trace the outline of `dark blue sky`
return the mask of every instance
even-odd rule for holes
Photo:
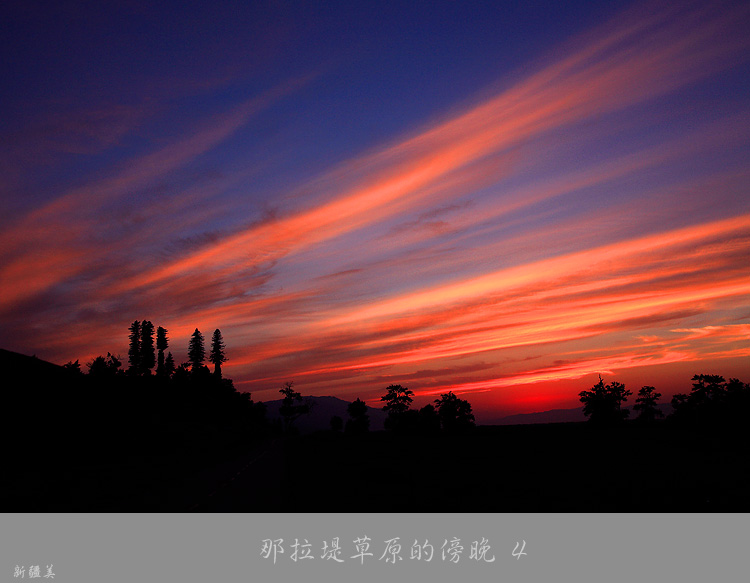
[[[518,74],[568,37],[615,13],[618,3],[558,3],[350,2],[300,3],[257,2],[181,3],[119,2],[12,3],[3,9],[2,101],[4,133],[13,139],[41,141],[39,181],[49,172],[45,186],[53,185],[62,177],[72,179],[63,159],[77,154],[76,164],[86,169],[108,168],[112,157],[120,158],[158,139],[170,139],[195,117],[226,110],[277,85],[296,79],[308,79],[304,102],[282,99],[265,118],[254,123],[242,147],[267,149],[266,141],[295,150],[299,171],[337,162],[352,154],[412,130],[501,82],[508,73]],[[101,145],[115,146],[103,153]]]

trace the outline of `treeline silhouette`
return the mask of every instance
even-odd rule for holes
[[[222,366],[227,361],[225,344],[220,329],[214,331],[207,351],[203,334],[196,327],[187,346],[188,361],[176,366],[167,329],[148,320],[135,321],[128,328],[127,368],[117,355],[96,356],[83,370],[78,360],[65,364],[62,368],[34,366],[36,359],[10,363],[3,367],[10,382],[5,399],[12,414],[8,426],[20,442],[15,449],[19,456],[33,451],[47,457],[66,447],[69,455],[95,457],[106,452],[136,451],[140,447],[153,451],[186,443],[199,449],[226,443],[244,444],[261,436],[296,433],[295,420],[311,412],[314,402],[304,398],[288,381],[281,389],[280,419],[269,421],[264,403],[254,402],[249,393],[237,392],[231,379],[223,377]],[[692,392],[672,397],[673,412],[665,418],[658,404],[661,394],[652,386],[642,386],[633,406],[638,424],[651,424],[661,421],[676,427],[722,426],[743,424],[750,408],[750,385],[733,378],[727,381],[722,376],[700,374],[693,376]],[[381,399],[386,429],[397,434],[470,434],[476,427],[471,404],[450,391],[419,409],[412,408],[413,391],[400,385],[389,385]],[[598,383],[578,395],[591,425],[603,427],[620,425],[631,415],[625,404],[632,393],[618,380],[605,384],[600,375]],[[370,420],[365,402],[358,398],[347,407],[348,420],[335,416],[330,419],[330,431],[360,436],[370,430]]]
[[[66,462],[98,463],[124,456],[157,456],[180,450],[189,455],[202,455],[232,444],[244,444],[267,431],[265,405],[252,401],[250,393],[237,392],[231,379],[222,377],[221,366],[226,360],[224,340],[218,328],[213,335],[208,360],[213,366],[213,372],[205,365],[206,353],[202,334],[196,329],[191,338],[188,350],[189,361],[175,366],[166,329],[145,320],[133,322],[129,328],[128,367],[124,367],[120,357],[111,353],[95,357],[83,370],[78,360],[59,366],[40,366],[38,359],[5,353],[6,364],[3,368],[9,381],[5,397],[14,446],[12,455],[15,462],[31,459],[54,465]]]
[[[227,361],[226,346],[219,328],[213,332],[208,350],[202,333],[196,328],[188,341],[187,361],[176,365],[167,328],[139,319],[129,325],[127,359],[111,352],[95,357],[83,366],[78,359],[60,366],[0,349],[0,369],[4,375],[3,407],[7,414],[5,442],[11,444],[4,461],[12,468],[19,468],[7,484],[11,508],[36,511],[137,509],[146,499],[145,510],[174,509],[169,500],[153,501],[145,491],[157,488],[165,497],[175,481],[181,481],[169,495],[177,497],[201,471],[266,448],[269,441],[284,435],[284,452],[288,452],[298,435],[294,422],[311,411],[316,402],[301,395],[289,381],[279,391],[282,397],[278,419],[269,420],[265,403],[253,401],[250,394],[237,391],[232,380],[223,376],[222,365]],[[474,427],[471,405],[449,392],[419,410],[410,409],[412,391],[392,384],[382,399],[388,416],[387,427],[393,434],[454,434]],[[359,398],[347,406],[348,419],[331,420],[332,433],[341,432],[351,439],[370,434],[369,407]],[[137,483],[149,484],[142,492],[134,492]],[[292,457],[285,453],[283,463],[288,466]]]
[[[750,508],[744,475],[749,437],[746,427],[748,386],[734,379],[727,381],[715,375],[695,375],[691,393],[673,398],[673,407],[660,403],[661,396],[654,386],[644,386],[633,395],[621,382],[600,379],[590,390],[581,391],[580,397],[589,421],[517,425],[473,426],[469,403],[448,392],[421,409],[411,409],[413,392],[400,385],[390,385],[380,399],[388,415],[385,432],[361,432],[355,439],[342,434],[343,419],[331,419],[331,430],[291,440],[284,511],[340,512],[344,511],[397,512],[547,512],[747,512]],[[348,411],[365,413],[355,400]],[[411,493],[398,496],[388,494],[395,491]]]
[[[222,371],[227,351],[220,329],[213,332],[209,347],[197,327],[188,341],[187,361],[176,365],[167,329],[144,319],[129,325],[127,360],[112,353],[96,357],[82,367],[78,360],[59,367],[35,358],[0,350],[0,369],[5,380],[3,400],[9,473],[7,510],[60,511],[185,510],[202,495],[190,485],[210,468],[209,486],[218,480],[215,466],[235,464],[267,452],[265,474],[257,476],[257,483],[277,483],[284,504],[263,510],[311,510],[295,493],[303,489],[319,502],[314,511],[363,510],[360,500],[379,500],[382,490],[401,483],[422,494],[418,503],[409,497],[396,506],[366,506],[373,511],[426,511],[438,504],[447,511],[622,511],[746,509],[748,504],[735,476],[738,459],[744,459],[749,437],[744,428],[750,407],[750,386],[736,379],[702,374],[693,376],[691,391],[672,397],[672,412],[665,416],[656,387],[646,385],[636,392],[632,413],[626,406],[633,393],[618,381],[600,381],[578,395],[588,422],[525,426],[476,426],[471,404],[450,391],[419,408],[413,408],[413,391],[399,384],[389,385],[379,400],[386,415],[385,432],[371,432],[370,409],[360,397],[347,405],[345,418],[334,415],[328,429],[304,436],[297,431],[298,420],[313,411],[316,401],[299,393],[289,381],[280,388],[279,418],[270,421],[267,406],[238,391]],[[508,480],[498,481],[490,471],[500,458]],[[615,451],[653,452],[627,459],[614,455]],[[141,483],[162,496],[135,492]],[[659,499],[651,497],[655,486],[667,493]],[[463,493],[447,506],[450,493]],[[257,508],[244,496],[243,507]],[[266,479],[277,470],[276,482]]]
[[[692,377],[692,390],[688,393],[677,393],[671,399],[672,412],[664,420],[668,425],[685,428],[737,428],[746,424],[750,407],[750,385],[732,377],[727,382],[723,376],[711,374],[697,374]],[[632,394],[622,383],[615,381],[605,384],[600,375],[598,382],[590,389],[580,392],[579,396],[583,406],[583,411],[591,424],[599,426],[616,426],[628,419],[631,411],[623,406]],[[663,412],[658,406],[658,401],[662,395],[652,386],[644,386],[638,391],[633,410],[639,413],[633,421],[642,424],[652,424],[664,418]]]
[[[62,460],[94,463],[113,457],[131,455],[157,455],[175,449],[186,449],[193,454],[242,445],[267,436],[296,433],[294,421],[311,411],[315,402],[303,398],[290,381],[281,388],[280,419],[269,421],[264,403],[252,401],[251,394],[237,391],[232,380],[223,376],[221,367],[227,360],[225,343],[219,328],[213,332],[208,351],[202,334],[196,327],[187,346],[188,360],[176,366],[171,350],[168,330],[147,320],[135,320],[128,328],[127,363],[111,352],[95,357],[82,368],[79,359],[58,367],[34,358],[3,352],[8,389],[5,395],[7,410],[13,412],[6,427],[15,442],[13,462],[31,457],[52,463]],[[410,434],[444,432],[451,433],[466,432],[475,427],[471,404],[449,392],[419,410],[411,408],[413,392],[399,385],[390,385],[382,399],[387,415],[386,428],[397,433]],[[369,409],[359,397],[347,407],[348,419],[331,419],[331,429],[350,435],[362,435],[370,430]]]

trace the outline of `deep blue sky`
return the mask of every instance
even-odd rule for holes
[[[33,178],[46,188],[24,193],[34,197],[45,196],[40,190],[53,189],[60,178],[73,179],[82,169],[107,169],[112,162],[158,140],[172,138],[198,117],[226,110],[281,83],[307,78],[303,103],[295,99],[282,100],[261,120],[255,121],[243,137],[243,148],[254,150],[263,163],[284,164],[284,172],[316,174],[319,168],[408,132],[499,84],[511,73],[518,74],[572,35],[616,13],[619,3],[553,3],[536,1],[520,3],[390,2],[328,2],[320,3],[234,2],[153,3],[147,2],[13,3],[3,9],[2,27],[3,131],[14,139],[42,142],[41,165]],[[293,164],[267,153],[267,143],[295,152]],[[75,172],[59,159],[77,155]],[[101,151],[102,141],[114,148]]]

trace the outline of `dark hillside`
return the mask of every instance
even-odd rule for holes
[[[37,358],[36,356],[29,356],[10,351],[0,348],[0,366],[5,373],[12,375],[41,378],[46,376],[49,377],[62,374],[64,370],[62,367]]]

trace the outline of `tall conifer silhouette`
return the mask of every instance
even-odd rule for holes
[[[224,352],[225,346],[220,330],[216,329],[213,334],[212,338],[211,349],[209,360],[215,367],[214,372],[216,376],[221,377],[221,366],[227,359]]]
[[[154,325],[149,321],[144,320],[141,324],[140,369],[140,374],[150,374],[150,370],[155,366],[156,362],[154,347]]]
[[[137,319],[129,326],[129,347],[128,351],[129,367],[129,372],[136,374],[140,374],[141,367],[140,363],[141,357],[141,328],[140,323]]]
[[[156,339],[156,347],[158,351],[157,366],[157,376],[163,376],[166,374],[165,363],[165,356],[164,352],[168,347],[168,343],[167,330],[160,326],[157,328]]]
[[[166,376],[171,377],[174,373],[176,369],[174,359],[171,352],[169,352],[166,357],[164,367]]]
[[[205,355],[204,338],[201,332],[196,328],[190,339],[188,350],[188,357],[193,371],[197,370],[202,366],[205,359]]]

